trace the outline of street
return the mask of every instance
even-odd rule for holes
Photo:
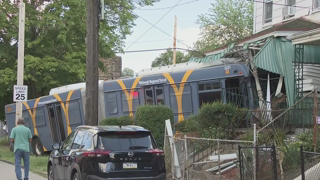
[[[10,164],[0,161],[0,172],[1,178],[3,178],[7,180],[15,180],[16,178],[14,166]],[[34,180],[46,180],[46,178],[40,176],[30,172],[29,175],[29,179]],[[24,171],[22,168],[22,175],[24,175]]]

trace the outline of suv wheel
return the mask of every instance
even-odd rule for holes
[[[72,180],[80,180],[80,179],[77,172],[73,175],[73,176]]]
[[[53,167],[51,166],[49,166],[48,175],[48,180],[53,180]]]

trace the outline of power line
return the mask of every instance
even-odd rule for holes
[[[171,35],[163,30],[156,26],[153,27],[155,28],[162,32],[171,38],[173,38]],[[131,13],[133,13],[141,19],[151,25],[154,25],[152,23],[142,17],[137,14],[133,12]],[[178,42],[184,45],[189,48],[192,48],[190,47],[181,40],[179,39],[177,39]]]
[[[173,39],[163,39],[161,40],[157,40],[143,41],[139,41],[135,43],[142,43],[155,42],[167,41],[171,41]],[[129,43],[134,43],[132,42],[126,42]]]
[[[146,52],[157,51],[161,51],[171,49],[183,50],[185,51],[196,52],[201,53],[201,52],[194,50],[187,49],[183,48],[160,48],[158,49],[150,49],[138,50],[128,51],[124,51],[124,53],[131,53]]]
[[[183,0],[179,0],[177,4],[176,3],[175,6],[174,6],[168,11],[154,24],[146,31],[144,32],[146,33],[144,33],[135,41],[125,50],[127,50],[139,40],[148,32],[157,24],[170,12],[171,12],[171,10],[175,7],[176,7],[176,5],[177,5]]]
[[[138,10],[144,10],[148,11],[157,10],[163,10],[172,8],[173,6],[169,6],[169,7],[158,8],[146,9],[135,9]],[[200,0],[195,0],[187,2],[180,4],[179,4],[175,6],[174,7],[182,6],[188,4],[199,1]]]

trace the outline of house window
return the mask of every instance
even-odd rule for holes
[[[320,8],[320,0],[313,0],[313,8],[315,9]]]
[[[296,2],[296,0],[286,0],[286,5],[288,6],[283,7],[283,15],[284,19],[290,18],[291,17],[295,15],[296,7],[295,8]]]
[[[296,4],[296,0],[287,0],[287,5],[291,6],[295,6]]]
[[[272,20],[273,3],[273,1],[271,0],[265,0],[264,9],[264,22],[267,23],[271,22]]]

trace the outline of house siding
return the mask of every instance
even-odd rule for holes
[[[282,14],[282,10],[285,6],[281,4],[286,4],[286,0],[274,0],[273,2],[273,6],[272,21],[268,23],[264,23],[264,8],[265,4],[260,2],[255,2],[254,11],[254,23],[255,21],[254,28],[254,34],[269,28],[273,25],[281,23],[287,21],[288,19],[284,19]],[[320,9],[314,9],[312,8],[313,4],[313,0],[296,0],[296,11],[294,16],[290,18],[289,19],[298,18],[303,17],[312,21],[319,22],[320,22]],[[306,7],[307,8],[302,8],[302,7]]]

